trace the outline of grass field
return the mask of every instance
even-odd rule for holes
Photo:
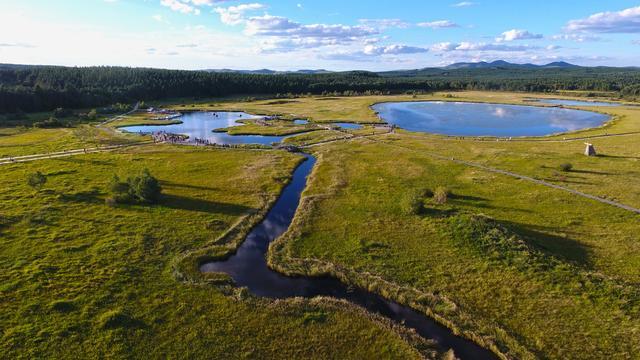
[[[637,214],[561,191],[442,159],[464,160],[536,178],[640,208],[640,107],[625,106],[616,108],[580,108],[609,114],[613,120],[603,127],[539,138],[521,138],[505,141],[488,138],[460,138],[398,131],[390,134],[370,127],[353,131],[317,130],[285,139],[286,144],[317,145],[308,149],[319,158],[292,229],[271,248],[270,264],[289,274],[332,274],[432,314],[461,333],[514,358],[631,358],[640,351],[640,222]],[[299,158],[286,152],[200,149],[159,145],[2,167],[0,176],[0,243],[2,347],[10,357],[63,357],[73,352],[98,357],[146,356],[260,358],[410,358],[419,356],[415,339],[349,307],[326,300],[268,302],[225,287],[189,285],[177,281],[171,265],[180,254],[207,246],[246,214],[263,209],[279,192]],[[263,100],[248,102],[230,99],[170,106],[179,110],[232,110],[320,122],[342,121],[368,123],[380,121],[369,106],[377,102],[432,100],[529,104],[528,98],[558,97],[551,95],[487,92],[462,92],[449,94]],[[89,143],[140,140],[136,136],[83,126],[70,129],[0,129],[0,154],[16,156],[85,146]],[[105,186],[114,173],[126,175],[146,167],[162,180],[166,195],[159,206],[106,206]],[[297,126],[279,119],[272,126],[246,125],[231,129],[230,134],[295,134],[314,125]],[[26,185],[26,174],[41,170],[50,179],[39,194]],[[137,114],[110,124],[116,126],[150,123],[148,116]],[[430,193],[439,187],[449,190],[447,203],[436,205]],[[600,156],[582,156],[585,140],[594,144]],[[573,165],[570,171],[560,170],[565,163]]]
[[[102,129],[86,125],[81,125],[73,128],[40,129],[30,128],[0,128],[0,158],[14,156],[48,153],[53,152],[67,150],[81,149],[85,147],[94,147],[98,145],[108,145],[123,144],[142,140],[137,136],[118,134],[106,129]]]
[[[208,358],[325,358],[418,357],[419,353],[393,330],[342,305],[326,301],[270,301],[225,294],[215,287],[181,284],[173,277],[170,264],[180,253],[200,247],[213,240],[244,215],[261,208],[277,194],[287,180],[298,158],[285,152],[268,152],[204,150],[187,147],[157,146],[124,150],[117,153],[86,155],[3,167],[1,172],[0,207],[0,313],[2,358],[65,358],[78,356],[85,358],[189,357]],[[105,188],[114,173],[124,176],[138,172],[146,167],[161,180],[164,192],[160,205],[107,207]],[[39,193],[26,184],[27,174],[40,170],[49,180]],[[356,346],[363,339],[367,339],[367,347]]]
[[[637,215],[540,186],[433,159],[423,154],[421,142],[397,136],[396,141],[410,150],[367,140],[331,144],[316,150],[320,159],[305,196],[309,200],[298,217],[284,250],[288,258],[317,259],[351,269],[358,273],[370,273],[397,284],[416,288],[425,293],[443,295],[457,305],[456,312],[446,308],[436,312],[465,330],[491,338],[515,350],[517,345],[528,349],[533,355],[548,358],[594,358],[637,353],[640,349],[637,340],[640,309],[640,296],[635,285],[640,278],[640,246],[637,235],[640,229]],[[486,214],[523,238],[528,245],[551,259],[549,263],[511,261],[504,253],[477,254],[453,241],[448,231],[448,221],[455,213]],[[448,205],[437,206],[424,197],[426,210],[419,215],[407,215],[402,209],[403,198],[415,191],[433,189],[439,186],[447,186],[453,194]],[[516,358],[527,358],[527,352],[512,351]],[[304,271],[314,274],[313,265]]]

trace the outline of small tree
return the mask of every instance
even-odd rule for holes
[[[155,203],[159,200],[162,190],[158,180],[151,175],[149,171],[146,168],[139,176],[129,177],[123,182],[118,176],[114,176],[109,186],[114,201],[120,203]]]
[[[435,188],[433,198],[435,203],[439,205],[443,205],[447,203],[449,195],[449,190],[445,187],[440,186],[440,187]]]
[[[161,187],[158,180],[149,173],[148,169],[145,169],[140,176],[134,178],[130,183],[134,193],[138,201],[146,203],[156,203],[159,199],[161,192]]]
[[[424,209],[424,191],[412,191],[404,196],[401,203],[402,212],[406,215],[419,215]]]
[[[45,184],[46,184],[47,180],[46,176],[39,171],[38,172],[30,174],[27,179],[27,181],[28,185],[37,190],[40,191]]]
[[[564,172],[569,172],[573,169],[573,165],[570,163],[564,163],[560,165],[560,169]]]

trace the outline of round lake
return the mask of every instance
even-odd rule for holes
[[[406,130],[456,136],[495,136],[499,137],[542,136],[600,126],[610,119],[607,115],[586,111],[558,108],[512,105],[456,102],[398,102],[377,104],[372,107],[383,120]]]

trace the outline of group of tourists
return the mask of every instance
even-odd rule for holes
[[[155,143],[161,142],[165,142],[174,144],[179,143],[183,143],[186,138],[184,135],[181,135],[169,133],[162,131],[158,132],[156,132],[152,133],[152,137]]]

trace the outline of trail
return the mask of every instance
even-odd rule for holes
[[[620,208],[640,215],[640,209],[634,207],[610,200],[569,188],[551,183],[543,180],[536,179],[532,177],[504,170],[499,169],[468,161],[424,151],[418,153],[426,155],[439,160],[453,162],[458,164],[481,169],[486,171],[508,176],[527,181],[540,185],[570,193],[574,195],[582,197]],[[400,148],[411,151],[417,152],[417,150],[397,144],[383,143],[389,146]],[[378,142],[375,138],[370,140]]]
[[[116,145],[112,145],[100,147],[81,149],[68,150],[50,153],[37,154],[20,156],[3,158],[0,158],[0,165],[9,165],[18,163],[22,163],[46,159],[50,159],[66,157],[87,154],[94,153],[107,152],[123,148],[143,145],[152,144],[154,143],[150,141],[146,141],[142,142],[138,142]]]

